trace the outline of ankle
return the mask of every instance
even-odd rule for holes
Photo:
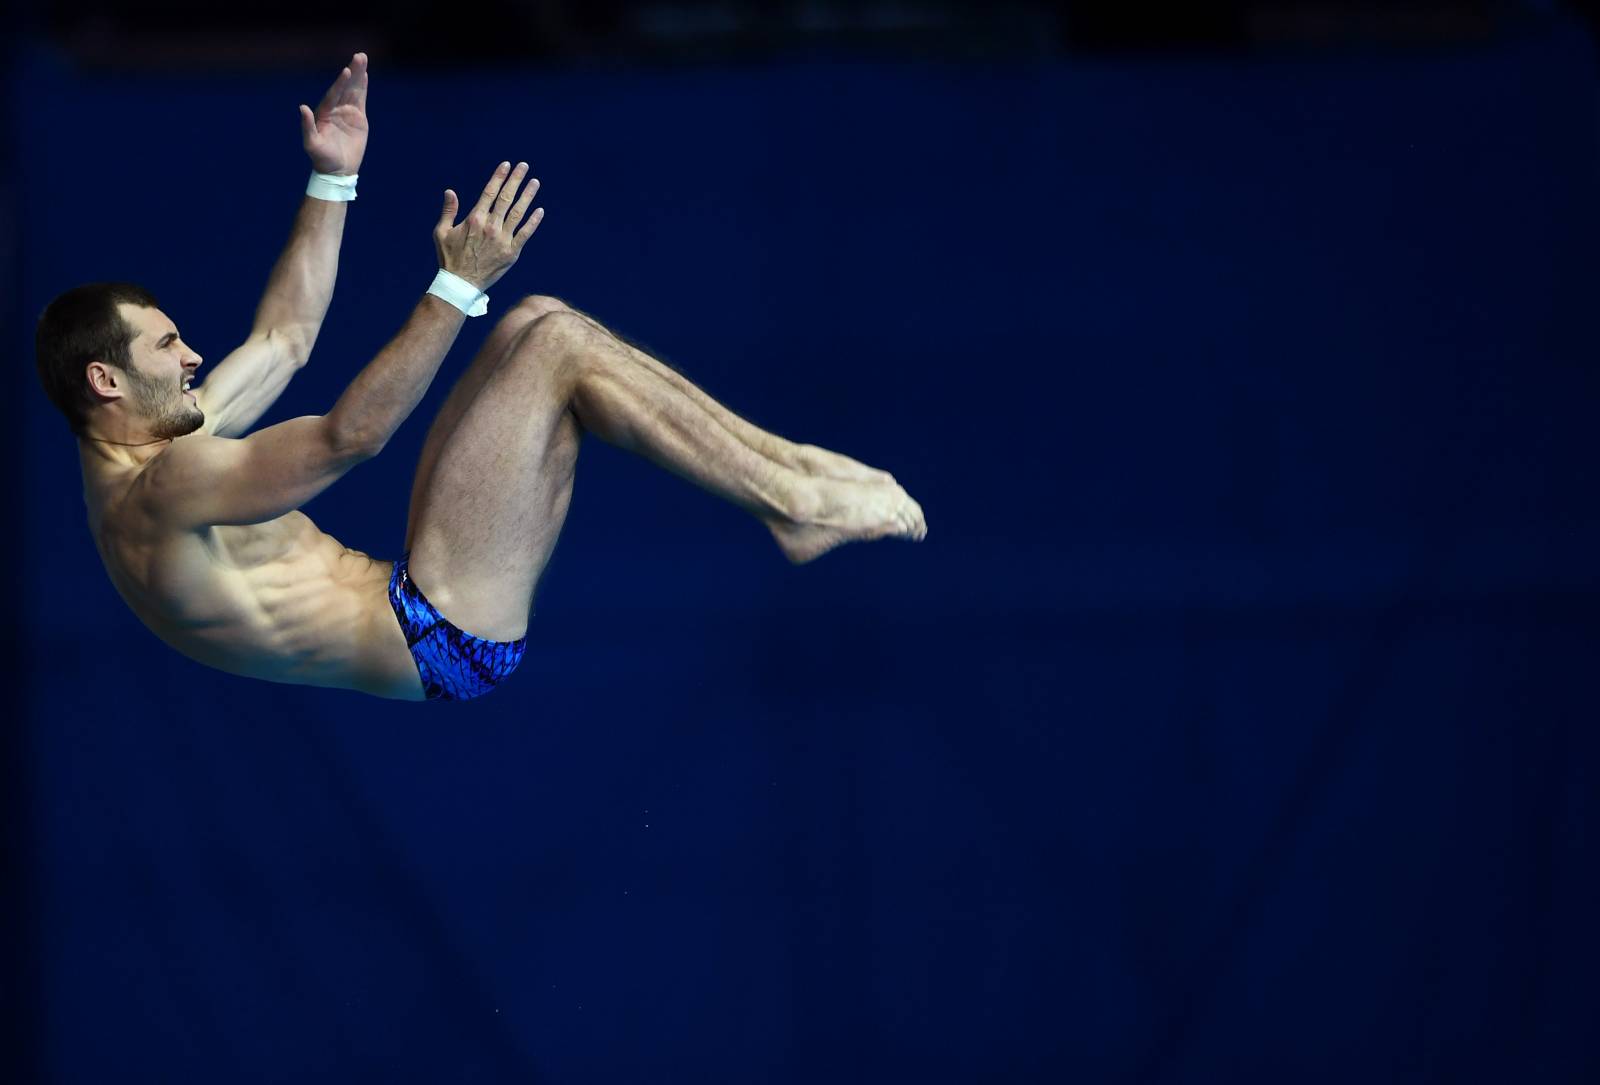
[[[813,522],[821,512],[822,500],[817,486],[811,478],[789,468],[780,468],[774,472],[774,504],[777,515],[795,524],[805,524]]]

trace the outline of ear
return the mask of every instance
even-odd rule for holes
[[[118,379],[120,374],[117,368],[101,361],[91,361],[86,368],[86,376],[91,391],[102,400],[121,399],[124,393]]]

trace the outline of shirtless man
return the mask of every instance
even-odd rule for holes
[[[286,248],[272,271],[248,340],[215,366],[204,386],[190,388],[202,360],[148,292],[128,284],[91,284],[66,292],[46,307],[36,334],[41,382],[78,437],[89,523],[108,575],[129,606],[167,644],[205,665],[266,680],[353,689],[397,699],[468,699],[508,676],[522,655],[534,590],[553,550],[569,504],[580,437],[585,432],[636,452],[756,515],[792,562],[808,561],[846,541],[926,535],[921,509],[889,475],[815,446],[792,444],[737,417],[673,371],[556,299],[528,296],[509,310],[452,391],[427,435],[413,485],[404,556],[392,563],[343,547],[297,510],[354,466],[377,455],[420,400],[467,317],[514,262],[542,219],[525,163],[499,165],[464,221],[451,191],[433,233],[441,274],[397,334],[357,376],[325,415],[300,417],[245,435],[309,356],[331,297],[344,219],[366,143],[367,57],[356,53],[315,111],[301,106],[303,143],[315,170]]]

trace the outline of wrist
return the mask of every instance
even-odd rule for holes
[[[337,174],[314,171],[307,184],[306,194],[314,198],[334,202],[347,202],[356,199],[356,183],[359,177],[355,173]]]
[[[450,304],[468,316],[481,316],[487,312],[488,295],[476,284],[444,268],[440,268],[427,292]]]

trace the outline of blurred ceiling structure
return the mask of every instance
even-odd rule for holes
[[[1004,58],[1069,54],[1110,55],[1176,51],[1247,52],[1286,48],[1310,49],[1351,46],[1426,47],[1481,40],[1523,20],[1550,14],[1564,6],[1594,19],[1600,0],[1266,0],[1238,0],[1185,4],[1144,0],[709,0],[477,0],[458,14],[418,0],[348,0],[321,13],[279,0],[143,0],[47,0],[22,10],[24,28],[47,37],[85,66],[157,71],[172,66],[324,66],[328,55],[362,48],[389,62],[413,66],[593,62],[686,62],[751,58],[822,49],[874,54]]]

